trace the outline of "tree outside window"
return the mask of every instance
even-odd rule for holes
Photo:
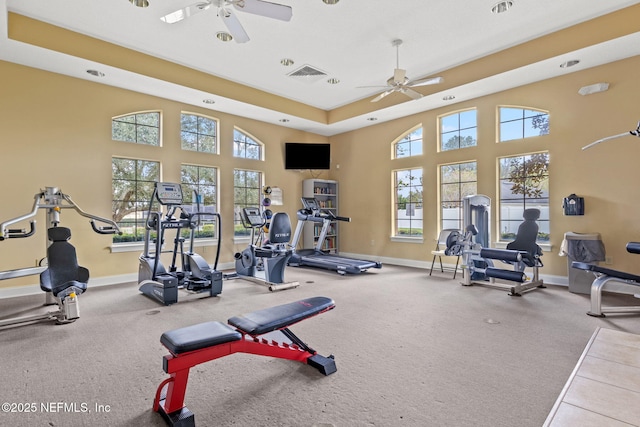
[[[546,152],[527,155],[503,158],[499,159],[500,175],[500,241],[511,241],[515,239],[518,227],[523,220],[524,209],[537,208],[542,213],[537,221],[539,226],[538,242],[548,242],[550,238],[549,213],[549,177],[548,172],[550,155]]]
[[[396,142],[394,144],[394,152],[395,158],[411,157],[414,156],[422,155],[423,139],[422,140],[423,130],[421,126],[410,132]]]
[[[477,162],[467,162],[465,163],[449,164],[440,166],[440,179],[441,229],[455,229],[462,230],[463,226],[463,199],[468,196],[477,194]]]
[[[500,127],[500,142],[521,139],[549,134],[549,115],[547,111],[512,107],[499,107]]]
[[[149,206],[153,193],[155,182],[160,180],[160,162],[121,158],[112,158],[112,218],[119,226],[123,233],[122,235],[113,235],[113,242],[142,241],[144,237],[144,224]]]
[[[440,117],[440,151],[446,151],[460,149],[477,145],[477,113],[475,109],[450,114]]]
[[[188,150],[216,154],[217,152],[217,134],[218,124],[217,120],[204,116],[188,113],[181,113],[181,146],[183,150]]]
[[[234,236],[249,236],[251,232],[243,226],[241,214],[243,208],[248,207],[260,207],[260,200],[262,184],[262,172],[236,169],[234,171]]]
[[[263,156],[263,145],[247,134],[237,129],[234,129],[234,143],[233,145],[234,149],[233,153],[234,157],[246,158],[247,159],[262,160]]]
[[[217,168],[194,165],[181,165],[181,185],[183,193],[183,208],[189,212],[198,212],[217,213]],[[214,238],[217,228],[216,220],[214,216],[207,215],[197,218],[198,224],[195,233],[195,238]]]
[[[112,118],[112,139],[114,140],[156,146],[160,145],[160,112],[140,112],[116,117]]]

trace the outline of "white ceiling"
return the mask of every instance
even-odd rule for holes
[[[8,39],[6,10],[154,56],[324,110],[331,110],[367,98],[374,98],[381,90],[359,87],[385,84],[396,65],[396,50],[391,43],[395,38],[404,40],[399,52],[400,68],[406,69],[409,79],[437,76],[448,69],[640,2],[627,0],[516,0],[509,11],[500,15],[490,12],[497,0],[460,0],[457,4],[449,0],[341,0],[335,5],[327,5],[321,0],[276,0],[293,8],[293,19],[284,22],[241,12],[235,13],[252,40],[244,44],[220,42],[214,35],[225,28],[214,7],[175,24],[165,24],[158,18],[176,9],[191,4],[195,0],[150,0],[147,8],[134,7],[128,0],[0,0],[0,7],[4,12],[0,18],[0,59],[84,79],[95,79],[84,72],[91,67],[106,73],[99,82],[204,107],[201,99],[212,98],[217,102],[209,108],[326,135],[331,135],[373,124],[367,118],[375,116],[377,123],[444,105],[442,95],[455,94],[457,102],[640,54],[640,32],[574,52],[569,52],[496,76],[479,80],[413,101],[400,94],[391,94],[399,102],[378,110],[330,124],[317,122],[276,111],[155,79]],[[326,72],[327,78],[310,83],[292,78],[288,74],[305,64]],[[575,58],[582,60],[579,65],[570,69],[559,68],[561,61]],[[284,58],[295,60],[294,66],[284,67],[279,63]],[[340,84],[330,85],[325,81],[329,78],[340,79]],[[279,123],[285,117],[289,123]]]

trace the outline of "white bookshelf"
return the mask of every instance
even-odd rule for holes
[[[338,182],[333,180],[311,179],[303,180],[302,197],[312,197],[316,199],[322,209],[331,211],[334,215],[338,216]],[[321,233],[322,223],[315,223],[307,222],[303,230],[302,241],[305,249],[313,248],[317,245],[318,237]],[[334,220],[331,224],[324,243],[322,249],[331,253],[337,253],[339,245],[338,223]]]

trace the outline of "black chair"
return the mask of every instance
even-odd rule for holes
[[[43,291],[47,292],[51,292],[54,297],[62,299],[74,292],[77,296],[86,291],[89,278],[89,271],[85,268],[78,265],[75,247],[68,242],[71,236],[71,230],[65,227],[53,227],[48,229],[48,238],[52,242],[47,249],[48,268],[40,274],[40,286]]]
[[[532,267],[539,263],[539,257],[542,256],[542,250],[536,242],[539,228],[536,221],[540,216],[540,210],[533,208],[523,210],[523,216],[524,220],[520,225],[517,232],[515,240],[506,245],[506,249],[513,250],[523,251],[527,253],[527,256],[523,256],[523,261],[526,266]]]

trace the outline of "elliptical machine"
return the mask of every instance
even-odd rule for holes
[[[144,252],[139,259],[138,279],[140,292],[149,297],[165,305],[169,305],[178,302],[178,289],[181,288],[198,294],[207,292],[211,297],[222,293],[222,272],[216,270],[220,252],[221,224],[219,213],[204,212],[199,210],[190,213],[182,207],[183,201],[182,186],[176,183],[156,182],[149,204],[145,226]],[[217,227],[217,251],[214,265],[210,266],[203,257],[193,251],[196,230],[202,217],[212,217],[216,219]],[[160,260],[165,231],[171,229],[176,231],[172,253],[171,264],[167,270]],[[183,229],[190,229],[189,250],[184,252],[185,239],[180,235]],[[155,248],[151,253],[152,232],[155,232]],[[160,211],[152,211],[155,199],[160,205]],[[180,253],[181,269],[175,264]],[[163,213],[162,206],[166,207]]]
[[[266,286],[272,291],[283,290],[298,287],[299,281],[289,282],[284,282],[284,270],[293,252],[292,248],[289,244],[291,237],[291,225],[289,217],[285,212],[279,212],[273,215],[268,225],[269,235],[267,242],[261,245],[262,230],[267,226],[267,221],[261,214],[259,208],[254,207],[243,208],[241,217],[244,227],[251,230],[251,242],[247,248],[235,254],[235,260],[236,273],[224,276],[229,279],[238,277],[246,279],[258,284]]]

